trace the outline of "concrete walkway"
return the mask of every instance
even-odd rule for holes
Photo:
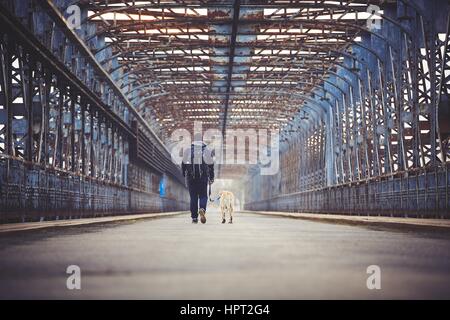
[[[361,225],[373,227],[392,228],[392,229],[413,230],[438,231],[450,233],[450,219],[428,219],[412,218],[398,217],[376,216],[364,216],[348,215],[328,214],[306,213],[277,212],[257,211],[242,211],[249,213],[280,217],[291,218],[308,220],[321,222],[336,223],[351,225]]]
[[[450,241],[448,237],[434,233],[378,231],[356,226],[350,226],[244,213],[237,213],[234,224],[221,225],[218,212],[209,212],[207,225],[192,225],[188,214],[152,220],[138,220],[60,228],[41,229],[24,233],[0,233],[0,298],[132,298],[155,299],[270,299],[367,298],[371,299],[388,298],[450,298]],[[367,268],[370,264],[381,267],[381,290],[367,290]],[[68,290],[66,268],[70,265],[78,265],[81,269],[81,290]]]
[[[73,219],[61,220],[56,220],[37,222],[14,223],[4,224],[0,224],[0,233],[35,230],[38,229],[50,228],[63,227],[69,227],[95,224],[113,222],[130,221],[135,220],[160,218],[173,216],[181,214],[186,213],[184,210],[179,212],[157,213],[138,214],[111,216],[92,218]]]

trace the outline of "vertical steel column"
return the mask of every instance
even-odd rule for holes
[[[366,113],[366,99],[364,94],[365,90],[363,87],[362,80],[358,78],[358,86],[360,103],[362,128],[363,132],[362,137],[363,139],[362,144],[364,147],[363,151],[364,153],[364,157],[362,166],[363,170],[362,177],[366,178],[370,178],[372,176],[371,169],[369,153],[368,148],[368,140],[367,119],[368,117]]]
[[[68,169],[75,173],[77,172],[76,156],[75,151],[75,102],[77,98],[74,93],[68,93],[70,96],[70,104],[69,108],[70,116],[70,122],[71,120],[69,132],[70,138],[70,145],[71,143],[70,150],[71,154],[70,156],[70,160],[71,162],[69,167],[68,165]]]
[[[58,89],[59,93],[57,104],[58,112],[58,120],[56,124],[57,128],[57,133],[55,146],[56,154],[55,163],[57,168],[64,169],[63,160],[63,145],[64,139],[63,141],[64,113],[64,98],[65,90],[63,84],[57,83],[56,85]]]
[[[393,171],[392,159],[391,150],[391,137],[389,127],[390,127],[389,120],[390,122],[389,116],[388,109],[386,101],[386,94],[385,85],[384,74],[386,70],[380,59],[377,58],[377,65],[378,73],[379,87],[381,99],[380,104],[381,102],[381,109],[383,117],[384,147],[385,156],[384,154],[385,165],[385,169],[386,173],[392,173]]]
[[[367,68],[367,79],[368,87],[367,87],[369,98],[368,98],[370,109],[370,115],[372,130],[372,145],[373,151],[372,155],[373,173],[374,175],[379,176],[381,173],[380,167],[379,142],[377,130],[378,125],[377,120],[375,108],[375,103],[374,99],[375,93],[372,86],[372,80],[371,71]]]
[[[11,61],[10,50],[10,41],[7,35],[4,35],[2,43],[0,45],[0,53],[2,73],[2,84],[4,99],[4,106],[6,110],[5,133],[5,153],[8,155],[13,155],[12,146],[12,103],[11,99],[12,93]]]
[[[34,161],[33,160],[33,103],[32,99],[33,85],[33,70],[31,66],[31,61],[29,56],[23,52],[23,48],[18,45],[17,50],[18,53],[16,57],[18,61],[18,72],[20,75],[22,96],[23,102],[22,101],[24,116],[27,124],[25,142],[24,159],[30,162]]]
[[[80,140],[81,148],[81,169],[80,171],[82,175],[86,175],[86,140],[85,142],[86,134],[86,114],[87,108],[86,104],[84,100],[81,100],[81,133],[79,138],[81,141]]]
[[[51,78],[47,72],[39,62],[37,66],[39,77],[39,91],[40,101],[42,109],[41,124],[41,128],[38,147],[39,151],[37,162],[44,165],[45,168],[49,162],[49,142],[48,144],[49,128],[50,108],[49,106],[50,96]]]
[[[359,138],[360,126],[358,122],[358,117],[356,105],[354,97],[354,93],[353,86],[349,85],[349,89],[350,105],[352,109],[353,116],[352,121],[353,119],[353,125],[352,136],[353,134],[352,143],[352,148],[353,150],[355,167],[354,176],[357,180],[361,180],[361,168],[360,159]]]

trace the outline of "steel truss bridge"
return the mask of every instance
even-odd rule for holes
[[[74,218],[109,214],[186,210],[187,193],[180,170],[170,157],[171,133],[180,128],[191,130],[195,121],[202,121],[203,129],[216,129],[224,135],[235,129],[277,129],[281,131],[279,173],[262,176],[259,167],[226,165],[220,168],[220,178],[242,180],[242,199],[247,209],[258,210],[436,217],[449,217],[450,107],[450,5],[443,0],[330,1],[322,0],[214,0],[97,1],[89,0],[0,0],[0,222]]]

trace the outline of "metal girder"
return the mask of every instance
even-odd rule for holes
[[[323,124],[328,133],[322,143],[313,130],[308,132],[306,122],[297,115],[288,128],[298,128],[287,132],[281,156],[282,167],[276,177],[260,177],[253,175],[248,181],[248,189],[269,188],[255,194],[266,194],[265,198],[253,196],[248,205],[248,209],[269,210],[301,210],[315,212],[365,213],[372,210],[382,214],[397,214],[403,211],[416,216],[431,215],[448,217],[449,200],[448,159],[448,121],[448,78],[443,70],[448,68],[449,4],[444,1],[415,1],[398,1],[384,7],[382,27],[373,33],[362,32],[360,41],[349,45],[343,63],[347,68],[337,67],[323,84],[323,95],[314,99],[319,103],[325,98],[331,102],[331,118]],[[325,165],[316,166],[315,151],[322,146],[326,146]],[[364,206],[359,206],[355,199],[360,192]],[[316,179],[322,177],[324,168],[328,171],[326,180]],[[322,90],[316,87],[312,92]],[[311,164],[308,159],[315,159]]]
[[[149,171],[140,167],[144,164],[161,174],[171,166],[163,143],[169,141],[171,132],[179,128],[191,129],[195,120],[203,120],[203,128],[219,129],[225,135],[227,129],[278,128],[281,132],[281,171],[272,177],[251,176],[248,181],[252,188],[265,188],[257,197],[249,196],[252,208],[269,207],[310,209],[317,211],[340,199],[344,202],[340,210],[353,213],[360,209],[352,199],[363,193],[365,203],[375,210],[374,201],[383,198],[391,213],[412,208],[404,202],[412,200],[410,193],[425,193],[425,200],[416,195],[414,210],[422,209],[420,201],[425,201],[427,209],[440,213],[448,209],[448,163],[450,159],[450,79],[450,8],[445,0],[333,1],[236,0],[188,1],[101,1],[89,0],[53,2],[28,0],[19,5],[3,0],[30,28],[33,34],[47,49],[47,65],[30,57],[28,48],[8,39],[0,41],[0,57],[2,62],[0,99],[4,106],[0,114],[0,152],[33,163],[48,164],[81,175],[105,175],[107,180],[127,148],[131,148],[130,173],[140,185],[152,179]],[[63,17],[66,7],[74,2],[82,9],[82,25],[78,31],[69,30]],[[378,5],[383,11],[375,16],[381,28],[371,28],[369,5]],[[226,167],[226,174],[233,178],[246,169]],[[57,66],[66,77],[65,82],[54,72]],[[386,194],[400,201],[388,205]],[[301,206],[296,199],[302,199],[306,204]],[[32,19],[26,18],[30,10]]]
[[[20,3],[2,0],[0,4],[0,142],[0,222],[79,217],[105,213],[110,214],[125,213],[147,210],[160,211],[170,209],[185,209],[186,193],[183,180],[176,165],[171,162],[169,153],[163,144],[92,55],[75,33],[70,30],[58,10],[51,3],[24,1]],[[164,199],[158,195],[160,179],[165,179],[167,189]],[[145,152],[137,155],[133,151],[138,149]],[[169,205],[166,199],[175,199]]]
[[[112,53],[100,61],[110,72],[133,73],[133,85],[128,85],[127,92],[133,91],[135,87],[145,87],[146,79],[157,79],[165,95],[155,101],[151,98],[147,99],[149,109],[154,110],[163,130],[170,131],[173,123],[184,123],[180,112],[165,106],[166,98],[195,87],[204,95],[222,92],[220,111],[214,111],[220,117],[207,127],[219,127],[224,132],[229,118],[239,116],[227,106],[234,102],[229,96],[236,91],[252,92],[282,89],[277,83],[262,85],[251,83],[269,80],[303,82],[309,68],[328,70],[339,56],[338,52],[347,46],[361,32],[365,30],[365,20],[357,17],[367,11],[367,3],[354,1],[352,7],[342,3],[315,3],[271,1],[253,2],[223,1],[192,2],[136,3],[116,2],[117,6],[107,6],[101,1],[79,1],[80,5],[89,13],[84,20],[84,24],[96,24],[96,30],[85,35],[85,42],[90,45],[103,38],[107,40],[102,47],[91,48],[96,54],[106,49]],[[169,125],[161,120],[169,115],[175,120]],[[282,117],[290,118],[297,112],[294,107],[292,113],[286,113]],[[107,67],[116,59],[120,63],[112,68]],[[311,89],[321,83],[320,79],[311,84]],[[156,90],[150,89],[150,96],[160,93]],[[235,10],[239,4],[243,5],[242,10]],[[129,82],[124,78],[123,84]],[[144,104],[142,110],[148,109]]]

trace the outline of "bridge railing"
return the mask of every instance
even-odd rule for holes
[[[45,10],[40,6],[46,1],[0,1],[0,222],[77,217],[142,211],[155,212],[186,209],[186,191],[176,200],[171,193],[162,195],[158,190],[159,182],[167,174],[167,189],[184,189],[181,173],[170,160],[170,155],[142,118],[118,91],[113,89],[114,83],[100,70],[94,70],[93,62],[82,43],[61,24],[60,18],[50,7]],[[138,137],[146,138],[145,148],[153,150],[148,156],[158,166],[133,155],[131,148],[138,146]],[[143,184],[146,188],[139,188],[135,180],[129,177],[129,170],[137,166],[146,172],[149,183]],[[138,123],[141,130],[131,127],[131,123]]]
[[[450,218],[450,187],[449,162],[445,165],[440,167],[419,169],[406,173],[374,178],[362,181],[295,193],[277,196],[273,198],[244,204],[246,210],[298,212],[363,215],[398,216],[428,218]]]

